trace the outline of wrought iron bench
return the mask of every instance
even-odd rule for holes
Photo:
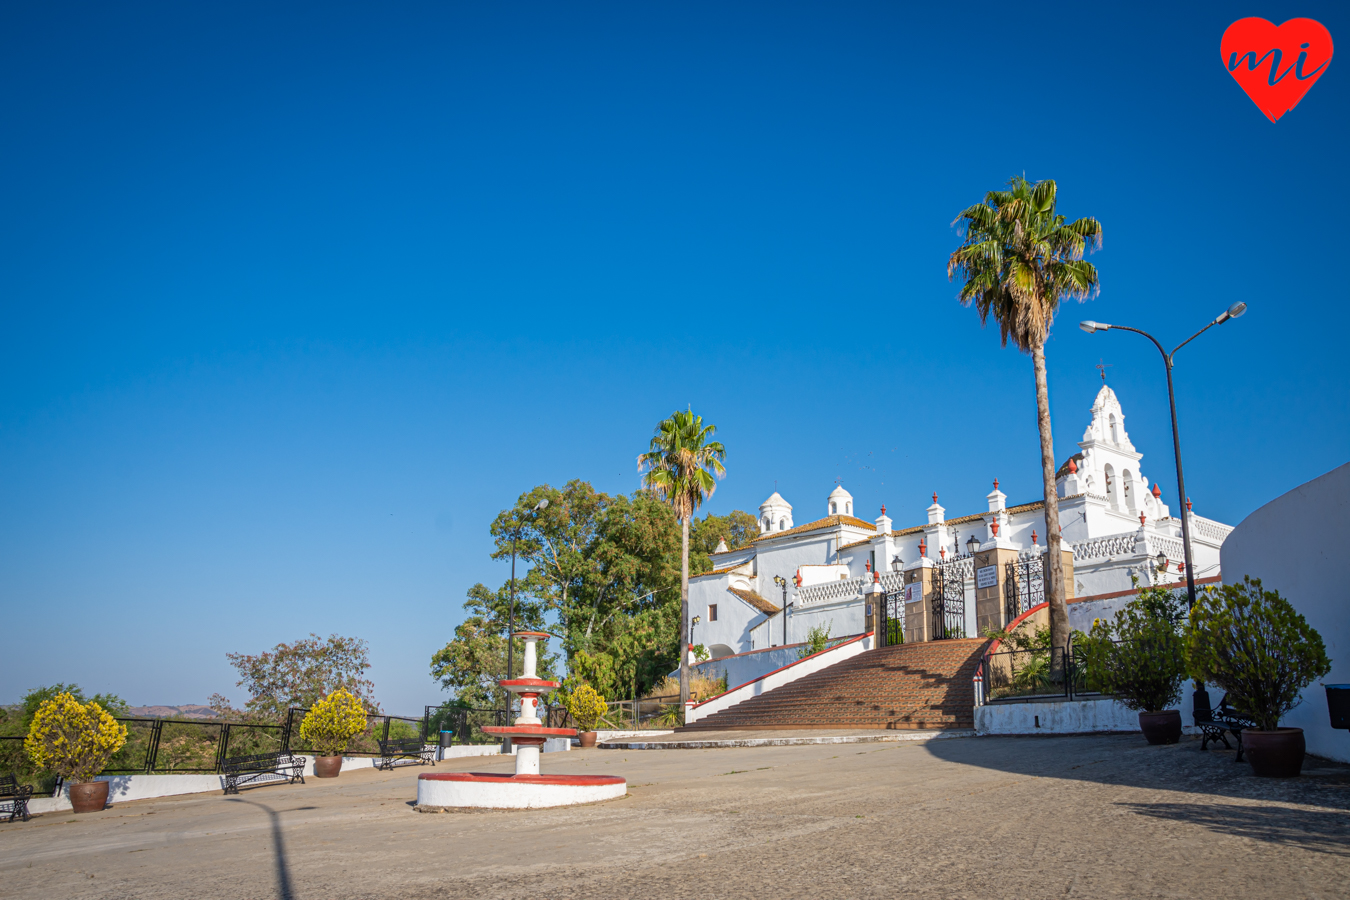
[[[21,817],[26,823],[30,818],[27,806],[33,791],[32,786],[19,784],[13,775],[0,776],[0,814],[8,812],[10,821]]]
[[[1232,734],[1237,743],[1236,763],[1243,760],[1242,730],[1256,728],[1255,721],[1228,706],[1226,693],[1221,699],[1217,709],[1195,709],[1195,723],[1202,731],[1202,750],[1206,749],[1210,741],[1222,741],[1226,749],[1233,749],[1229,743],[1225,733]]]
[[[270,776],[277,776],[288,779],[288,783],[304,783],[303,770],[308,758],[285,752],[270,753],[228,758],[222,761],[221,771],[225,778],[224,794],[238,794],[238,786]]]
[[[428,745],[421,739],[408,739],[382,740],[378,741],[380,748],[380,757],[376,767],[379,769],[392,770],[396,760],[403,759],[415,760],[419,765],[423,763],[434,764],[436,748]]]

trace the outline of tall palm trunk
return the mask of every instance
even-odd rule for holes
[[[689,518],[684,516],[681,520],[682,532],[681,568],[681,613],[680,636],[680,715],[682,720],[690,694],[689,643],[689,625],[690,621],[689,600]]]
[[[1048,396],[1048,385],[1043,344],[1038,344],[1032,348],[1035,378],[1038,426],[1042,459],[1045,505],[1045,519],[1049,560],[1046,592],[1050,616],[1051,643],[1054,648],[1068,647],[1069,629],[1063,561],[1061,553],[1062,538],[1060,530],[1055,461]]]

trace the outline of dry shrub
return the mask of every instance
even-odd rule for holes
[[[715,678],[691,671],[690,678],[690,691],[701,701],[717,695],[725,691],[727,686],[725,677]],[[679,676],[668,676],[644,695],[643,699],[658,697],[671,697],[678,698],[680,691]]]

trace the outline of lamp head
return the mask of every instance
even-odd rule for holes
[[[981,542],[973,533],[967,541],[967,548],[972,555],[977,551]]]
[[[1113,326],[1108,324],[1096,322],[1092,320],[1085,320],[1080,323],[1080,328],[1087,333],[1091,334],[1099,330],[1103,331],[1108,330]]]
[[[1231,318],[1237,318],[1245,313],[1247,306],[1245,302],[1239,301],[1234,303],[1222,314],[1218,317],[1217,322],[1221,324]]]
[[[701,620],[700,616],[696,615],[691,619],[691,625],[695,625],[699,624]]]
[[[539,511],[544,509],[550,504],[547,498],[542,499],[534,506],[532,511]]]

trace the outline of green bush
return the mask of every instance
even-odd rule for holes
[[[829,647],[830,633],[832,625],[832,620],[824,626],[814,626],[809,629],[805,641],[799,650],[799,659],[803,659],[816,653],[821,652]]]
[[[1139,598],[1116,613],[1110,622],[1096,620],[1089,635],[1079,639],[1078,646],[1090,676],[1091,687],[1113,695],[1130,710],[1159,712],[1178,702],[1187,671],[1182,626],[1186,616],[1184,604],[1169,588],[1146,588],[1140,592]]]
[[[1198,676],[1227,691],[1230,706],[1255,720],[1262,731],[1278,729],[1281,717],[1299,704],[1301,690],[1331,670],[1321,637],[1279,592],[1262,590],[1261,580],[1244,577],[1243,582],[1207,592],[1195,605],[1186,639],[1186,650],[1189,667]]]

